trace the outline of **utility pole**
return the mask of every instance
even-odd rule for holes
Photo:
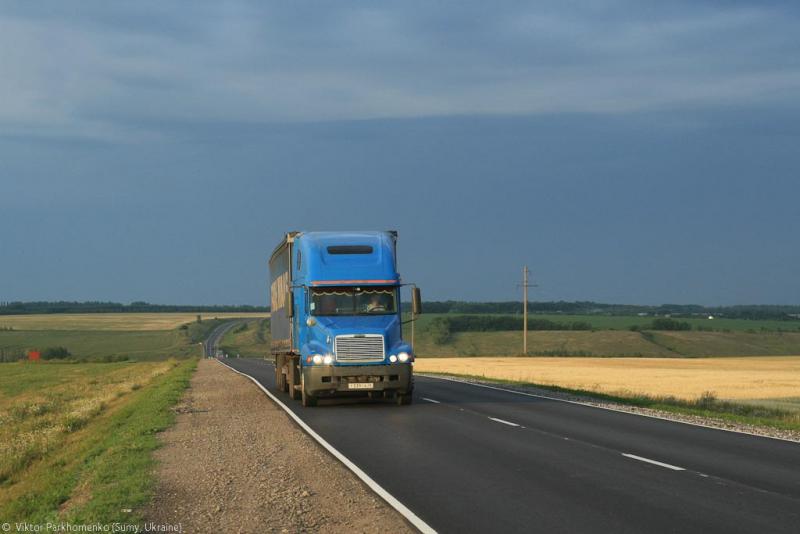
[[[530,272],[526,264],[523,268],[523,281],[522,285],[523,291],[523,355],[527,355],[528,351],[528,345],[527,341],[528,333],[528,287],[536,287],[536,284],[529,284],[529,274]]]

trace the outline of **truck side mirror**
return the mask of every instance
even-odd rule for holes
[[[414,315],[418,315],[422,314],[422,308],[421,293],[419,287],[414,287],[412,290],[412,312]]]
[[[286,314],[287,318],[292,318],[294,315],[294,298],[293,291],[289,290],[287,295],[286,310]]]

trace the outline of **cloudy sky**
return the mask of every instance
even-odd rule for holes
[[[532,298],[638,303],[800,303],[800,246],[800,10],[791,2],[506,2],[335,2],[7,2],[0,6],[0,300],[144,300],[163,303],[266,303],[266,258],[284,231],[309,229],[399,229],[401,274],[419,284],[428,299],[504,300],[518,298],[517,280],[527,262],[539,284]]]

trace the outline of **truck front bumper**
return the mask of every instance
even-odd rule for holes
[[[305,366],[302,371],[307,394],[316,397],[335,396],[347,393],[391,392],[401,394],[409,394],[413,389],[413,366],[409,363],[393,363],[395,364],[375,365],[321,366]]]

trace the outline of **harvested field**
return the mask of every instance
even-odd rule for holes
[[[643,393],[652,396],[672,396],[683,399],[694,399],[711,390],[721,399],[772,401],[800,407],[800,356],[713,358],[661,358],[655,359],[623,358],[495,357],[450,358],[419,358],[415,364],[415,372],[441,372],[534,383],[627,396]]]
[[[16,330],[33,330],[130,331],[172,330],[183,324],[195,322],[198,314],[204,319],[225,318],[264,318],[269,317],[269,313],[111,313],[97,313],[93,314],[50,314],[28,315],[8,315],[0,316],[0,328],[12,328]]]

